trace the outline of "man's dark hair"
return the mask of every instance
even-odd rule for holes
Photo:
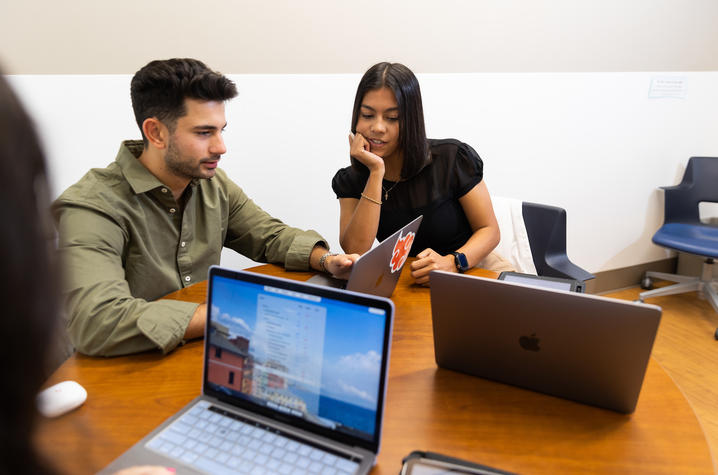
[[[0,319],[0,335],[4,336],[0,351],[0,359],[3,363],[3,377],[7,381],[0,396],[0,473],[49,473],[53,471],[35,450],[33,437],[36,426],[37,412],[35,404],[36,395],[47,375],[50,350],[59,330],[57,277],[50,250],[52,227],[49,212],[49,196],[46,177],[44,156],[32,122],[0,71],[0,167],[6,181],[0,189],[0,220],[3,224],[0,233],[0,271],[5,278],[0,288],[0,299],[3,303],[3,315]]]
[[[402,178],[409,178],[416,174],[426,162],[428,153],[428,146],[426,137],[421,94],[418,80],[410,69],[399,63],[380,62],[371,67],[360,80],[354,102],[351,131],[356,134],[356,127],[360,114],[362,102],[367,92],[387,87],[393,92],[396,99],[399,111],[399,147],[403,154]],[[356,168],[361,170],[366,168],[363,164],[352,158],[352,165]]]
[[[165,60],[154,60],[136,72],[131,82],[131,99],[136,121],[142,133],[143,140],[146,148],[148,143],[141,126],[147,118],[155,117],[173,132],[177,120],[186,114],[185,99],[188,98],[206,101],[224,101],[234,98],[237,94],[236,84],[221,74],[208,68],[202,61],[186,58],[177,58]]]

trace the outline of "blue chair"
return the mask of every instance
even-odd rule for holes
[[[573,279],[583,282],[595,278],[592,274],[571,262],[566,252],[566,212],[563,208],[536,203],[522,202],[522,214],[537,275]]]
[[[680,184],[663,188],[665,192],[664,224],[654,235],[652,240],[655,244],[675,250],[700,256],[704,258],[701,276],[697,277],[648,271],[642,283],[643,288],[652,288],[652,279],[661,279],[676,282],[676,284],[640,293],[639,298],[641,302],[650,297],[675,294],[693,291],[698,291],[700,297],[708,300],[718,313],[718,293],[715,287],[718,282],[713,277],[714,260],[718,257],[718,227],[703,223],[699,218],[699,202],[718,202],[718,157],[691,157]],[[718,330],[715,335],[718,340]]]

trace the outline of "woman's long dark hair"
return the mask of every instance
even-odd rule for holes
[[[4,182],[0,188],[0,271],[3,278],[0,294],[3,310],[0,320],[0,361],[3,365],[3,387],[0,399],[0,474],[25,473],[29,474],[48,473],[52,471],[41,459],[34,449],[33,438],[37,415],[35,403],[36,395],[46,376],[47,362],[56,329],[58,305],[55,268],[51,258],[48,238],[52,228],[49,216],[49,196],[46,177],[44,156],[32,123],[4,76],[0,72],[0,167]]]
[[[381,62],[373,66],[364,74],[358,86],[353,109],[351,131],[356,134],[356,125],[359,118],[362,101],[367,92],[387,87],[393,91],[399,110],[399,147],[403,154],[403,165],[401,175],[403,179],[409,178],[416,174],[423,166],[427,159],[428,147],[426,136],[420,87],[417,79],[410,69],[399,63]],[[366,170],[365,166],[358,161],[352,158],[352,165],[359,170]]]

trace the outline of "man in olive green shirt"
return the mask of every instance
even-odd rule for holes
[[[226,149],[221,135],[225,125],[225,102],[237,95],[235,84],[194,59],[152,61],[134,75],[131,86],[132,105],[144,140],[123,142],[115,161],[106,168],[91,170],[77,183],[66,190],[52,206],[59,232],[59,253],[66,270],[64,290],[69,315],[68,328],[72,342],[81,353],[109,356],[132,353],[158,348],[167,354],[183,340],[203,335],[207,305],[157,299],[171,292],[205,279],[210,265],[218,264],[222,247],[227,246],[256,261],[279,263],[289,270],[322,269],[338,277],[346,277],[358,255],[337,255],[329,253],[327,243],[319,234],[290,227],[269,215],[256,205],[216,166]]]

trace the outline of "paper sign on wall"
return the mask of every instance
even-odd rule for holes
[[[649,98],[674,98],[685,99],[687,86],[686,78],[681,76],[658,76],[652,78],[649,93]]]

